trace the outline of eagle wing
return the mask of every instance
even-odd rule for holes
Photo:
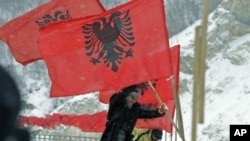
[[[48,23],[53,22],[53,17],[51,15],[47,14],[43,16],[42,19],[37,20],[36,22],[38,26],[43,27],[47,25]]]
[[[120,33],[116,41],[116,45],[117,44],[124,46],[128,46],[126,45],[133,46],[135,44],[134,40],[134,38],[135,40],[134,35],[132,31],[133,27],[132,29],[132,24],[131,19],[129,15],[129,11],[128,9],[125,13],[120,16],[120,18],[118,18],[114,19],[114,26],[115,24],[117,28],[120,32]]]
[[[97,34],[95,34],[96,30],[99,30],[101,28],[101,24],[100,21],[97,21],[92,24],[84,24],[82,27],[83,32],[82,30],[83,34],[84,32],[85,42],[85,48],[87,51],[86,55],[90,56],[94,53],[98,52],[102,47],[103,49],[103,44],[100,40],[101,35]]]

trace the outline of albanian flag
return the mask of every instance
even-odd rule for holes
[[[166,78],[172,75],[171,58],[168,40],[168,34],[165,19],[164,3],[163,0],[139,0],[128,2],[118,7],[109,10],[99,15],[86,18],[79,18],[61,22],[53,23],[40,30],[39,44],[41,53],[46,63],[52,84],[50,97],[58,97],[78,95],[96,91],[113,90],[120,89],[127,86],[143,82],[160,78]]]
[[[106,121],[107,111],[100,111],[92,114],[88,114],[84,113],[76,115],[65,114],[55,113],[51,115],[48,115],[44,117],[24,116],[19,117],[18,120],[21,127],[26,125],[31,126],[37,126],[42,127],[48,129],[54,129],[58,126],[64,125],[65,126],[72,126],[77,127],[84,132],[103,132],[105,128]],[[161,118],[151,119],[147,119],[145,120],[141,119],[137,121],[136,127],[141,128],[150,128],[163,129],[168,132],[172,134],[172,124],[168,120],[166,116]],[[141,97],[140,97],[139,101],[145,109],[153,109],[159,107],[157,100],[148,86],[142,83],[139,87],[140,92],[144,91],[146,93]],[[162,99],[164,103],[168,106],[168,110],[172,118],[174,116],[175,106],[172,91],[167,88],[166,87],[165,91],[157,92]],[[179,50],[180,50],[179,46],[171,47],[171,53],[173,64],[173,69],[175,73],[174,75],[175,81],[176,86],[178,86],[179,72]],[[165,84],[161,83],[154,84],[157,90],[161,87],[158,85],[164,85],[164,88],[168,83],[171,87],[170,80],[162,79],[165,80]],[[145,101],[146,95],[150,99]],[[163,97],[169,98],[167,99]],[[178,87],[175,88],[178,89]]]
[[[39,49],[38,44],[38,40],[39,28],[46,26],[48,23],[53,22],[75,18],[88,16],[103,13],[101,12],[105,11],[99,0],[53,0],[36,8],[26,13],[25,14],[10,21],[0,27],[0,39],[7,43],[8,46],[16,61],[24,65],[40,59],[42,59]]]

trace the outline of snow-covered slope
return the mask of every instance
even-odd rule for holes
[[[249,26],[239,21],[233,12],[229,11],[225,5],[235,5],[237,1],[224,1],[214,12],[210,14],[209,19],[207,57],[206,61],[207,65],[206,76],[205,119],[204,124],[199,124],[197,135],[199,141],[229,141],[229,128],[230,124],[250,124],[249,99],[250,101],[250,74],[248,73],[250,69],[250,49]],[[171,39],[171,44],[180,43],[182,47],[181,50],[181,60],[182,64],[181,67],[180,80],[182,92],[180,96],[183,115],[184,124],[186,139],[191,140],[190,133],[191,135],[192,103],[192,94],[193,90],[192,77],[193,62],[194,50],[194,30],[196,25],[201,24],[201,21],[197,21],[194,25],[189,27],[185,30]],[[243,4],[249,5],[250,1]]]

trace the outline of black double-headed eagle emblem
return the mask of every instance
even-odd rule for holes
[[[63,11],[59,10],[57,11],[56,11],[52,14],[48,14],[44,15],[41,19],[37,20],[36,19],[36,24],[40,27],[45,27],[48,23],[58,21],[69,19],[71,19],[71,17],[68,10]]]
[[[118,72],[119,66],[122,62],[123,58],[132,57],[133,53],[132,47],[135,45],[135,41],[132,25],[131,19],[129,15],[129,9],[123,13],[118,11],[113,13],[108,17],[102,17],[98,19],[93,22],[82,25],[82,32],[84,33],[85,43],[85,48],[87,52],[86,55],[90,57],[90,61],[95,65],[99,63],[104,63],[106,67],[110,67],[113,72]]]

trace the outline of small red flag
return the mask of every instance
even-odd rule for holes
[[[40,59],[42,59],[39,50],[38,44],[38,40],[39,28],[46,26],[48,23],[57,21],[66,20],[73,18],[83,17],[103,13],[101,12],[105,11],[101,3],[97,0],[53,0],[34,9],[26,13],[25,14],[10,21],[0,27],[0,39],[7,43],[11,52],[16,60],[18,62],[24,65]]]
[[[157,79],[162,77],[166,78],[172,75],[170,54],[167,30],[165,19],[164,3],[163,0],[139,0],[135,1],[131,1],[97,16],[93,16],[88,18],[80,18],[51,24],[40,30],[40,35],[39,42],[41,53],[47,65],[52,82],[51,97],[69,96],[87,93],[95,91],[120,89],[127,86],[144,82],[147,80]]]

